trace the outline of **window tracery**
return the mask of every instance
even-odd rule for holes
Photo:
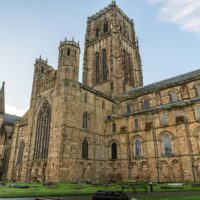
[[[49,156],[48,155],[49,139],[50,135],[51,114],[51,106],[48,101],[45,100],[42,105],[39,112],[37,117],[36,134],[35,141],[34,154],[33,158],[36,159],[45,159]]]

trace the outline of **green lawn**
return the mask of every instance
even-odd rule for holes
[[[99,190],[121,191],[121,186],[118,184],[109,185],[105,186],[94,186],[87,184],[78,184],[64,183],[60,183],[56,186],[58,187],[53,187],[43,186],[42,184],[38,183],[32,183],[28,184],[29,188],[24,189],[18,188],[13,188],[10,182],[6,186],[2,187],[0,187],[0,198],[13,197],[21,197],[42,196],[59,196],[72,195],[93,194]],[[191,184],[186,184],[180,187],[176,187],[175,189],[171,188],[170,188],[165,184],[159,184],[153,187],[155,192],[168,191],[196,191],[194,190],[200,191],[200,187],[191,187]],[[189,197],[185,196],[185,197],[178,198],[180,197],[170,197],[170,199],[178,199],[176,200],[183,199],[187,200],[189,199],[193,200],[200,199],[200,197]],[[155,196],[151,198],[157,200],[161,199],[161,197],[155,197]],[[132,190],[130,189],[126,189],[125,192],[132,192]],[[142,198],[137,198],[140,200],[147,199],[146,197],[140,197]],[[162,197],[162,200],[168,200],[169,198]],[[148,198],[148,200],[150,200],[151,196],[149,193]],[[137,191],[145,191],[142,189],[137,189]]]
[[[136,198],[138,200],[199,200],[200,198],[200,196],[199,195],[193,196],[194,195],[190,196],[169,196],[165,197],[161,196],[152,196],[151,198],[151,196]]]

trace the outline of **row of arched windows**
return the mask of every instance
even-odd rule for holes
[[[171,138],[169,134],[163,134],[162,138],[162,142],[163,154],[165,156],[171,156],[173,154],[172,149]],[[134,148],[134,152],[133,150],[134,156],[136,158],[141,158],[143,154],[142,151],[142,140],[140,139],[136,139],[133,144]],[[111,148],[111,158],[113,159],[117,159],[118,155],[117,154],[117,143],[113,142],[115,143],[112,143]]]
[[[178,101],[179,101],[179,99],[177,91],[172,91],[169,93],[170,99],[170,103],[174,103]],[[148,98],[144,98],[142,101],[142,109],[145,110],[150,108],[151,107],[150,103],[150,99],[147,97]],[[127,104],[127,108],[126,110],[127,114],[131,114],[133,111],[134,113],[133,106],[129,103]],[[200,85],[198,85],[194,87],[196,92],[196,96],[199,97],[200,97]]]
[[[101,55],[101,62],[100,60],[100,56],[98,52],[95,55],[95,80],[96,84],[101,83],[99,82],[106,81],[107,79],[107,58],[106,49],[103,49]]]
[[[162,139],[162,154],[165,156],[171,156],[172,154],[172,149],[171,138],[169,134],[163,134]],[[142,152],[142,140],[140,139],[136,139],[134,142],[134,157],[138,158],[142,157],[143,153]]]

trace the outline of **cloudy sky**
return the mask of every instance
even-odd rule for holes
[[[29,106],[35,58],[41,54],[44,59],[48,58],[50,64],[57,68],[59,42],[66,37],[69,38],[75,37],[75,39],[80,41],[82,54],[84,49],[84,41],[87,17],[108,5],[112,0],[41,0],[34,0],[30,1],[24,0],[0,0],[0,81],[6,81],[6,109],[7,113],[22,115],[26,111]],[[129,17],[134,19],[136,31],[139,38],[143,67],[144,85],[194,70],[200,68],[200,0],[117,0],[118,5]]]

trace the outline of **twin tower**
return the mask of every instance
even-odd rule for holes
[[[129,19],[116,4],[114,0],[110,5],[94,15],[88,18],[87,25],[87,29],[85,39],[85,43],[83,69],[83,82],[85,85],[101,92],[108,96],[113,97],[123,95],[130,89],[139,87],[143,85],[142,69],[138,41],[135,33],[133,20]],[[74,42],[74,40],[70,41],[65,40],[60,43],[59,52],[59,62],[58,66],[59,70],[63,69],[63,73],[67,73],[66,78],[76,81],[78,81],[79,74],[80,52],[80,48],[78,43]]]

